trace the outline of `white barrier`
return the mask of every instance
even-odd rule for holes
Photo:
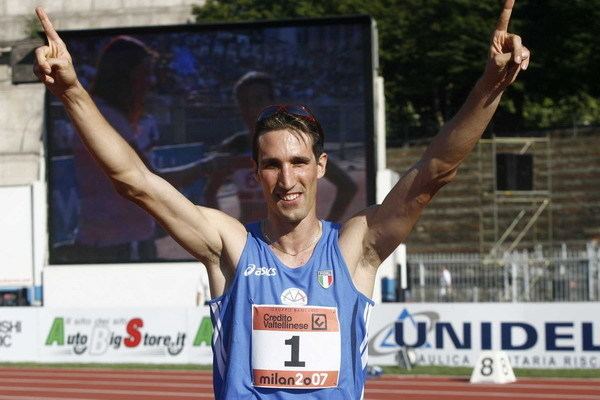
[[[182,307],[195,307],[196,298],[201,280],[206,278],[205,268],[199,262],[165,262],[161,263],[122,265],[116,264],[51,266],[44,269],[44,303],[46,307],[120,308],[124,303],[130,307]]]
[[[369,363],[377,365],[394,365],[402,343],[413,350],[418,365],[464,366],[472,367],[482,351],[505,351],[512,367],[539,368],[600,368],[600,303],[490,303],[394,304],[388,303],[376,305],[371,315],[369,333]],[[194,308],[48,308],[0,308],[0,360],[46,362],[173,363],[212,364],[212,355],[210,347],[212,332],[208,306]]]
[[[33,199],[32,188],[29,184],[21,186],[0,186],[0,210],[3,210],[0,226],[0,259],[2,263],[0,270],[0,286],[28,286],[33,285],[34,257],[33,241]]]

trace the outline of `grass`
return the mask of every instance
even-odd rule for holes
[[[43,364],[39,363],[0,363],[0,367],[27,368],[48,368],[83,369],[87,368],[102,369],[133,369],[156,370],[212,370],[212,365],[184,364],[137,364],[133,363],[127,364],[78,363],[65,363],[55,364],[47,363]],[[524,369],[518,368],[513,370],[517,378],[522,377],[570,378],[600,378],[600,369]],[[472,368],[462,367],[418,366],[409,371],[403,368],[391,366],[383,366],[384,374],[419,375],[460,376],[467,378],[471,376]]]

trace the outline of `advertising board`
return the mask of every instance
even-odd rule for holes
[[[394,303],[376,305],[371,318],[369,351],[370,363],[381,365],[396,365],[398,352],[402,347],[406,348],[417,365],[461,366],[473,367],[481,352],[490,350],[506,352],[512,366],[516,368],[600,368],[600,306],[596,303],[585,303],[414,303],[410,304]]]
[[[600,322],[599,303],[584,303],[389,303],[376,305],[371,314],[369,332],[369,365],[397,365],[399,352],[404,345],[413,362],[419,365],[460,366],[473,368],[482,353],[499,352],[505,354],[513,368],[533,368],[548,369],[559,368],[600,369]],[[196,308],[135,308],[87,309],[30,308],[18,307],[0,309],[0,359],[8,361],[110,363],[212,364],[211,344],[213,331],[208,305]]]
[[[0,360],[14,362],[26,360],[35,360],[37,356],[37,348],[36,344],[38,331],[37,327],[38,319],[38,310],[33,308],[11,307],[3,307],[0,311]]]

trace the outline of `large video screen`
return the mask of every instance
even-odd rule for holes
[[[80,80],[92,95],[100,111],[154,172],[164,177],[196,204],[218,208],[246,223],[266,218],[266,209],[261,189],[255,180],[251,154],[251,136],[254,122],[261,109],[270,104],[305,104],[315,115],[325,131],[325,149],[329,157],[326,176],[318,183],[318,214],[320,218],[341,221],[374,202],[372,24],[368,17],[343,18],[244,24],[209,25],[60,32],[70,51]],[[46,103],[49,197],[50,264],[124,263],[193,260],[144,210],[119,196],[83,145],[59,101],[48,93]]]

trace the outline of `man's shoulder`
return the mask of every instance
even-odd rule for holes
[[[360,245],[365,237],[369,229],[368,219],[377,211],[378,205],[374,205],[368,207],[357,213],[342,223],[338,223],[339,229],[339,238],[347,243],[354,245]]]
[[[243,223],[243,227],[245,228],[246,236],[246,240],[250,239],[255,242],[267,242],[262,232],[263,232],[262,225],[262,221],[251,221],[253,222]]]
[[[322,220],[323,227],[327,227],[329,230],[334,231],[338,231],[341,229],[342,225],[342,223],[337,221],[326,220]]]
[[[245,227],[247,232],[253,234],[253,235],[260,234],[261,232],[261,227],[262,221],[253,221],[248,223],[244,224],[244,228]]]

